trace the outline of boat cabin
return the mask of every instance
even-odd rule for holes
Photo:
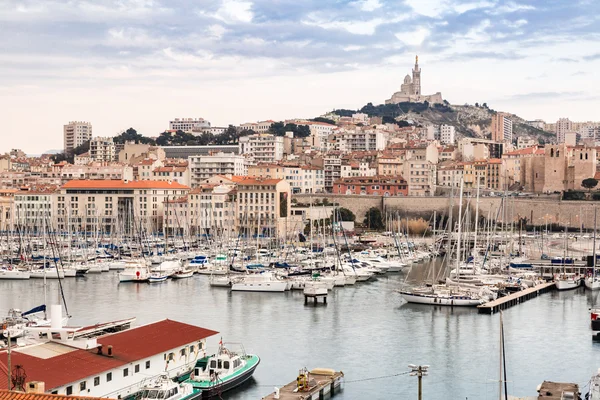
[[[230,352],[228,349],[222,348],[217,356],[210,356],[205,366],[197,366],[194,372],[194,376],[192,379],[201,381],[202,380],[216,380],[219,375],[229,375],[240,369],[245,365],[239,354]]]

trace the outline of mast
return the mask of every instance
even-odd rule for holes
[[[477,245],[478,227],[479,205],[479,200],[480,190],[479,179],[477,183],[476,205],[475,223],[474,232],[474,243],[473,247],[474,251],[474,258],[473,262],[475,266],[475,257],[477,254]]]
[[[593,275],[592,281],[592,285],[594,284],[596,276],[596,232],[597,224],[596,226],[597,220],[597,210],[595,206],[594,207],[594,227],[593,248],[593,269],[592,273]]]
[[[459,203],[458,224],[458,232],[456,258],[456,277],[458,282],[460,279],[460,270],[459,272],[460,264],[460,257],[461,223],[462,206],[463,200],[463,191],[464,181],[461,176],[460,185]]]

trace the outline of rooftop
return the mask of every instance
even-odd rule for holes
[[[41,393],[28,393],[13,391],[4,390],[0,390],[0,400],[81,400],[100,399],[95,397],[75,396],[57,395]]]
[[[137,181],[115,180],[73,180],[64,184],[61,188],[64,189],[188,189],[190,188],[177,182],[155,181]]]
[[[155,323],[104,336],[96,340],[98,345],[113,346],[113,357],[98,354],[96,348],[83,350],[52,342],[36,346],[12,350],[12,365],[22,365],[27,374],[28,381],[40,381],[45,382],[46,391],[52,389],[96,375],[176,348],[214,335],[219,332],[179,322],[166,319]],[[7,375],[6,371],[7,359],[7,353],[0,353],[0,389],[7,389]],[[65,351],[52,351],[50,356],[38,357],[31,354],[42,354],[31,349],[49,344],[54,347],[61,346]]]

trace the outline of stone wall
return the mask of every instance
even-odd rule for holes
[[[541,196],[532,198],[508,197],[503,213],[501,208],[502,197],[481,197],[479,204],[479,216],[505,222],[515,221],[519,218],[527,218],[528,222],[538,226],[555,223],[560,225],[578,229],[583,224],[584,228],[593,229],[594,205],[600,205],[600,202],[586,201],[561,201],[555,196]],[[447,215],[449,208],[449,197],[391,197],[356,195],[293,195],[298,202],[309,203],[310,199],[321,202],[325,197],[330,202],[349,209],[357,216],[357,222],[362,222],[368,209],[375,206],[383,212],[393,213],[397,212],[401,217],[417,218],[421,217],[427,220],[433,215],[434,211],[439,215]],[[475,213],[475,198],[464,198],[463,208],[470,202],[470,212]],[[454,200],[454,206],[453,211],[456,219],[458,211],[458,195]]]

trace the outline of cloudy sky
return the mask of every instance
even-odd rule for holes
[[[513,112],[529,119],[541,118],[552,122],[563,115],[575,120],[600,120],[600,23],[600,0],[353,0],[0,0],[0,114],[3,124],[0,153],[16,146],[30,153],[62,148],[62,125],[70,120],[92,121],[95,135],[111,136],[131,126],[152,137],[166,128],[173,117],[203,117],[218,125],[259,120],[315,116],[334,108],[357,108],[369,102],[381,103],[398,89],[418,53],[422,72],[423,93],[440,91],[452,104],[486,102],[495,109]]]

